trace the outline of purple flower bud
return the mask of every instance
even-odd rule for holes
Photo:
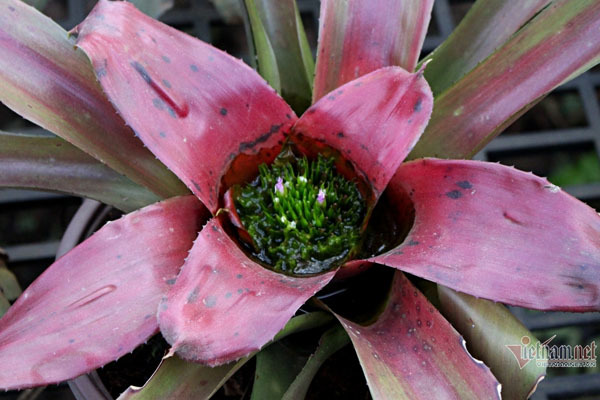
[[[281,194],[285,193],[284,192],[284,188],[283,181],[282,177],[278,177],[277,182],[275,186],[275,191]]]
[[[326,194],[325,190],[321,188],[318,193],[317,200],[320,203],[318,204],[323,204],[323,203],[325,200],[325,194]]]

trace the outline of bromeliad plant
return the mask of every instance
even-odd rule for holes
[[[536,368],[521,371],[505,361],[504,341],[518,341],[525,331],[501,305],[453,292],[541,310],[591,311],[600,309],[600,216],[544,179],[499,164],[425,157],[468,158],[550,90],[599,62],[600,3],[584,0],[513,2],[479,0],[453,35],[416,69],[433,1],[322,1],[318,54],[313,86],[312,63],[294,1],[246,0],[259,71],[276,90],[243,63],[214,48],[143,15],[127,3],[102,1],[69,37],[51,22],[17,0],[7,0],[0,5],[0,96],[6,105],[85,151],[90,157],[58,139],[2,134],[2,184],[64,190],[94,197],[128,211],[165,198],[113,221],[51,266],[20,298],[0,321],[0,364],[0,386],[8,390],[68,380],[123,356],[159,329],[176,356],[200,364],[187,364],[168,357],[145,388],[124,393],[125,399],[141,395],[207,397],[237,368],[278,333],[302,305],[337,277],[355,274],[374,263],[398,269],[384,310],[366,326],[334,313],[346,332],[327,332],[321,344],[335,349],[350,336],[374,398],[498,398],[502,381],[505,398],[526,397],[544,373]],[[476,320],[462,331],[474,352],[491,366],[492,370],[470,356],[458,334],[400,270],[437,283],[440,308],[459,327]],[[283,396],[301,398],[309,372],[302,371]],[[50,156],[49,166],[28,162],[42,151]],[[384,206],[385,224],[373,225],[378,208]],[[282,94],[303,115],[299,116],[276,92]],[[293,331],[299,319],[292,319],[286,328]],[[70,180],[55,178],[67,169]]]

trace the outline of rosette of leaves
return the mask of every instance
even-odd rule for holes
[[[126,391],[123,398],[208,397],[239,367],[274,338],[315,325],[313,318],[292,317],[305,302],[331,283],[377,263],[396,270],[385,306],[364,323],[322,305],[340,323],[324,334],[314,355],[300,371],[284,378],[278,397],[301,398],[321,361],[351,340],[374,398],[471,398],[526,397],[544,373],[536,368],[517,370],[503,345],[517,343],[527,332],[501,305],[476,298],[542,310],[591,311],[600,309],[600,218],[596,212],[542,178],[500,165],[466,160],[553,88],[597,64],[600,56],[600,42],[591,40],[600,28],[600,3],[585,0],[514,2],[479,0],[448,40],[417,66],[433,1],[322,1],[316,67],[309,50],[294,1],[245,1],[260,76],[236,58],[145,16],[128,3],[103,1],[69,35],[38,12],[16,0],[6,0],[0,8],[0,99],[9,107],[63,139],[2,134],[0,184],[58,190],[94,197],[131,213],[107,225],[52,265],[14,304],[0,321],[0,362],[11,367],[0,372],[0,388],[13,389],[60,382],[95,369],[127,353],[159,330],[172,349],[145,388]],[[271,165],[288,139],[294,142],[299,153],[314,161],[321,154],[334,160],[336,174],[357,185],[364,201],[364,218],[358,228],[361,246],[321,273],[289,275],[265,265],[240,244],[240,237],[251,229],[227,217],[236,210],[225,206],[227,189],[254,181],[261,165]],[[404,273],[439,284],[434,306]],[[469,347],[483,362],[473,359],[459,334],[438,309],[465,335]],[[372,224],[382,203],[389,224]],[[260,366],[272,355],[262,352]]]

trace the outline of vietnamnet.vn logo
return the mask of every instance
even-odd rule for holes
[[[556,336],[556,334],[542,343],[536,340],[533,345],[530,336],[523,336],[519,345],[506,345],[518,362],[520,369],[522,369],[533,360],[538,367],[596,367],[596,342],[592,341],[587,345],[549,345]]]

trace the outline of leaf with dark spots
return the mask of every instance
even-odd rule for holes
[[[475,161],[423,159],[402,164],[385,191],[391,198],[390,204],[403,204],[409,192],[415,190],[410,198],[415,209],[415,223],[405,241],[416,240],[422,244],[417,249],[403,244],[387,253],[373,257],[370,261],[394,267],[474,296],[523,307],[546,310],[585,311],[600,310],[600,216],[593,209],[562,191],[544,189],[550,184],[545,179],[498,164]],[[462,194],[459,201],[448,201],[448,182],[461,182],[466,180],[477,190],[455,191]],[[582,270],[579,265],[587,265],[587,269]],[[395,254],[399,249],[405,254]],[[461,218],[447,218],[457,215]]]
[[[159,98],[154,98],[152,101],[153,105],[158,109],[160,110],[164,110],[165,106],[164,102]],[[136,136],[138,136],[137,133]]]
[[[199,289],[200,288],[196,287],[189,293],[187,298],[187,302],[191,304],[191,303],[195,303],[197,301]]]
[[[499,384],[488,368],[479,361],[472,358],[465,348],[461,337],[402,273],[396,272],[386,307],[374,323],[364,326],[337,316],[351,339],[366,377],[373,399],[377,400],[390,399],[436,399],[440,398],[481,399],[499,399]]]
[[[263,134],[254,140],[250,142],[244,142],[240,143],[239,148],[239,153],[255,148],[259,144],[267,142],[271,136],[279,131],[283,124],[277,125],[271,125],[269,131]]]
[[[0,102],[25,118],[57,135],[120,174],[149,189],[163,199],[187,192],[185,186],[134,137],[130,128],[126,126],[106,97],[96,79],[95,71],[102,80],[108,70],[104,56],[92,66],[84,53],[73,47],[73,43],[66,31],[49,18],[20,0],[3,0],[0,12]],[[129,59],[123,62],[124,67],[137,74],[129,65]],[[16,10],[14,15],[8,12],[6,5]]]
[[[162,58],[162,60],[167,63],[170,63],[171,61],[169,57],[164,55],[160,57]]]
[[[427,124],[433,103],[433,98],[425,80],[419,78],[419,74],[411,74],[398,67],[389,67],[377,70],[358,79],[363,85],[356,86],[354,81],[344,85],[335,102],[328,101],[326,97],[316,103],[298,121],[293,127],[292,136],[299,136],[300,132],[310,139],[322,142],[345,154],[350,150],[355,168],[363,174],[365,179],[370,181],[376,199],[383,191],[394,172],[417,140]],[[422,111],[416,115],[413,111],[413,104],[421,98]],[[406,123],[410,118],[414,119],[412,124]],[[377,132],[377,134],[364,134],[367,132]]]
[[[102,88],[127,124],[137,131],[147,148],[188,186],[213,213],[217,211],[222,180],[230,165],[229,154],[239,155],[241,142],[243,150],[257,151],[275,146],[295,121],[294,112],[264,81],[258,74],[242,62],[211,46],[146,16],[127,3],[102,1],[98,3],[90,15],[78,28],[79,35],[77,42],[96,66],[108,59],[107,74],[101,81]],[[153,112],[154,106],[152,102],[157,96],[165,102],[167,112]],[[158,135],[160,131],[169,133],[168,141]],[[282,122],[277,132],[271,132],[272,126]],[[104,21],[93,17],[101,13],[105,15]],[[167,55],[171,62],[163,62],[162,55]],[[228,110],[225,118],[221,109]],[[147,45],[154,38],[155,44]],[[164,84],[165,79],[171,87]]]
[[[98,79],[100,79],[106,75],[107,71],[105,66],[101,66],[97,68],[96,67],[95,73]]]
[[[220,114],[224,116],[228,115],[227,114],[227,109],[225,108],[221,108],[220,110]]]
[[[411,240],[406,244],[409,246],[415,246],[419,245],[419,242],[415,240]]]
[[[198,193],[202,193],[202,187],[197,182],[192,180],[192,183],[197,192]]]
[[[505,211],[503,214],[504,218],[511,222],[515,224],[522,225],[523,225],[523,223],[517,219],[513,217],[507,212]]]
[[[452,190],[454,191],[447,192],[444,194],[448,197],[452,199],[458,199],[462,197],[462,193],[461,192],[457,190]]]
[[[315,276],[299,278],[285,276],[266,269],[248,258],[222,229],[213,230],[219,223],[213,218],[205,226],[191,249],[174,286],[170,289],[165,303],[169,305],[168,309],[159,311],[159,322],[161,331],[178,355],[186,359],[201,362],[212,366],[221,364],[240,358],[262,347],[279,331],[305,301],[330,281],[336,272],[330,272]],[[198,298],[205,300],[191,305],[186,302],[187,293],[195,287],[199,287]],[[217,299],[237,291],[236,301],[217,301]],[[240,274],[244,277],[244,289],[240,288]]]
[[[463,189],[470,189],[473,187],[469,181],[465,180],[463,181],[456,182],[456,185]]]
[[[416,102],[415,103],[413,108],[414,112],[420,112],[422,107],[422,98],[418,98]]]
[[[212,295],[209,295],[203,299],[203,303],[206,307],[211,308],[215,307],[217,303],[217,297]]]
[[[155,315],[158,303],[168,290],[167,280],[175,279],[193,241],[208,212],[193,195],[175,198],[149,206],[106,225],[85,241],[58,260],[26,290],[0,321],[0,363],[11,366],[0,373],[0,387],[8,389],[50,384],[70,379],[100,367],[129,352],[156,332],[158,326]],[[83,338],[73,343],[67,343],[66,337]],[[116,255],[123,255],[119,262],[115,261]]]
[[[147,72],[145,68],[138,62],[137,61],[133,61],[132,63],[131,61],[131,65],[138,73],[146,83],[151,84],[152,80],[150,76]]]

